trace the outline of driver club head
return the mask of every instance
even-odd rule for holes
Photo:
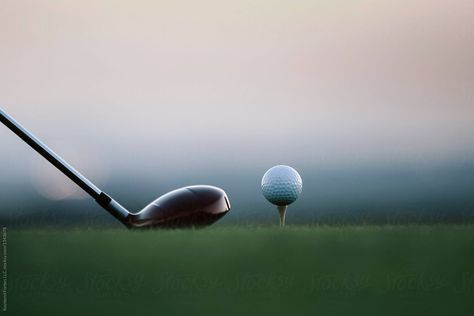
[[[225,192],[221,189],[213,186],[203,185],[195,185],[174,190],[160,197],[151,203],[138,213],[129,215],[126,220],[130,228],[181,228],[202,227],[207,226],[215,222],[227,213],[230,209],[230,202]]]

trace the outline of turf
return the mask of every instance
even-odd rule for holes
[[[8,231],[8,313],[15,314],[83,315],[88,314],[130,315],[322,315],[474,315],[474,226],[438,226],[346,227],[289,227],[282,229],[275,227],[220,227],[201,230],[150,231],[98,230],[38,230]]]

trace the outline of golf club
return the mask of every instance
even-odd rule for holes
[[[128,228],[179,228],[200,227],[212,224],[226,214],[230,209],[229,199],[223,190],[214,186],[200,185],[184,187],[170,192],[160,197],[135,214],[131,213],[81,174],[0,108],[0,121],[42,156],[91,196],[101,206]]]

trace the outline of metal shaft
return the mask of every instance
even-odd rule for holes
[[[103,192],[96,186],[70,165],[57,154],[37,138],[19,123],[0,108],[0,121],[19,137],[23,140],[42,156],[80,187],[100,204],[104,208],[108,211],[115,217],[127,225],[123,220],[130,214],[127,210]]]

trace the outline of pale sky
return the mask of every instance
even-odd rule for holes
[[[474,159],[474,2],[469,0],[357,1],[91,1],[0,0],[0,106],[75,165],[82,165],[98,178],[97,169],[110,173],[126,172],[178,172],[197,170],[262,168],[282,163],[309,168],[368,165],[460,163]],[[5,178],[27,176],[46,164],[37,165],[36,155],[3,127],[0,134],[2,171]]]

